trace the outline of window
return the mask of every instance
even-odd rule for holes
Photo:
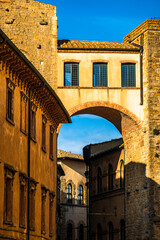
[[[20,111],[20,128],[22,132],[27,133],[27,96],[22,92],[21,91],[21,96]]]
[[[46,152],[46,126],[47,120],[45,116],[43,114],[42,117],[42,150]]]
[[[111,164],[109,164],[108,171],[108,188],[109,190],[113,190],[113,168]]]
[[[65,63],[64,66],[64,86],[79,86],[79,63]]]
[[[26,224],[25,225],[26,213],[26,176],[23,176],[25,175],[20,173],[19,175],[20,177],[20,202],[19,217],[19,226],[23,228],[24,228]]]
[[[94,63],[93,66],[93,86],[96,87],[96,86],[101,87],[106,87],[107,85],[107,77],[108,79],[107,74],[108,76],[107,71],[107,64],[105,63]]]
[[[133,63],[123,63],[121,66],[121,75],[122,83],[122,87],[135,87],[136,85],[136,70],[135,66],[137,66]]]
[[[97,175],[97,192],[100,193],[102,192],[102,173],[100,168],[98,168]]]
[[[80,224],[79,229],[79,240],[83,240],[84,238],[84,229],[83,224]]]
[[[98,240],[102,240],[102,229],[101,224],[98,224],[97,229],[97,238]]]
[[[67,186],[67,201],[68,203],[72,203],[72,186],[73,185],[69,184]]]
[[[15,84],[9,79],[7,79],[7,106],[6,117],[9,122],[13,123],[14,121],[14,94]]]
[[[124,162],[125,161],[121,160],[120,169],[120,187],[123,188],[124,186]]]
[[[36,183],[32,181],[30,183],[30,210],[29,208],[30,212],[30,230],[35,230],[35,197],[36,187]]]
[[[81,184],[78,188],[78,202],[79,204],[83,204],[83,188]]]
[[[53,140],[54,134],[54,130],[52,126],[50,126],[50,149],[49,153],[50,159],[54,160],[53,159]]]
[[[73,238],[73,228],[71,223],[70,222],[67,226],[67,240],[72,240]]]
[[[109,224],[109,240],[114,240],[114,238],[113,225],[111,221]]]
[[[41,201],[41,233],[44,234],[45,234],[45,209],[46,199],[46,195],[47,191],[45,187],[41,187],[41,198],[42,196]]]
[[[31,106],[31,138],[34,140],[36,140],[36,115],[37,107],[36,106],[32,101]]]
[[[52,192],[50,192],[49,195],[49,236],[52,237],[53,235],[53,213],[54,209],[53,208],[54,198],[55,194]]]
[[[126,221],[122,220],[120,222],[120,236],[121,236],[120,240],[125,240],[125,222]]]
[[[5,164],[4,166],[5,170],[5,176],[4,193],[4,223],[7,224],[12,225],[12,216],[13,200],[13,180],[15,172],[15,170],[13,170],[13,168]]]

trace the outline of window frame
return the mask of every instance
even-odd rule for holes
[[[6,164],[4,164],[4,169],[5,173],[4,174],[4,208],[3,219],[3,223],[9,225],[13,225],[12,219],[13,215],[13,185],[14,177],[16,170],[14,170],[14,168]]]
[[[20,128],[21,132],[22,132],[27,135],[27,116],[28,118],[27,114],[28,110],[27,112],[27,106],[28,98],[21,90],[20,95],[21,93],[20,109]],[[23,126],[23,120],[24,122],[24,129]],[[24,107],[25,109],[22,108]]]
[[[114,227],[112,222],[109,222],[108,226],[109,228],[109,232],[108,230],[109,236],[109,240],[114,240]]]
[[[31,103],[31,107],[30,112],[31,110],[30,114],[31,112],[30,125],[30,131],[31,129],[30,133],[31,135],[30,136],[33,141],[36,142],[36,115],[37,107],[32,101]]]
[[[136,63],[134,62],[122,62],[121,65],[121,87],[136,87]],[[129,78],[129,66],[134,66],[134,78],[133,82],[134,80],[134,85],[132,85],[132,79]],[[122,71],[123,66],[126,66],[127,67],[126,71],[127,73],[127,77],[125,81],[123,74],[123,69]],[[125,82],[126,80],[126,84]]]
[[[50,140],[49,145],[49,156],[51,160],[53,160],[54,146],[54,129],[52,125],[50,125],[50,138],[49,142]]]
[[[92,83],[93,87],[108,87],[108,62],[93,62],[93,77],[92,81],[93,79]],[[101,76],[102,65],[105,65],[106,67],[106,76],[105,83],[103,86],[102,82],[103,82],[101,78],[102,74]],[[94,79],[95,73],[95,66],[98,65],[99,65],[98,69],[99,69],[98,73],[99,77],[98,81],[98,85],[96,85],[96,80]]]
[[[12,125],[16,125],[14,123],[14,94],[15,86],[16,86],[8,77],[6,80],[7,87],[6,88],[6,120],[12,124]]]
[[[109,163],[108,168],[108,190],[111,191],[114,189],[113,182],[113,167],[111,163]]]
[[[97,240],[102,240],[102,227],[100,223],[97,225]]]
[[[120,224],[120,240],[125,240],[125,223],[124,219],[121,219]]]
[[[29,226],[31,231],[35,231],[35,210],[36,202],[35,204],[36,196],[36,182],[33,180],[31,180],[30,183],[30,200],[29,198],[30,204],[30,210],[29,208],[30,212],[29,214],[30,218],[30,221]]]
[[[43,114],[42,116],[42,149],[46,154],[46,133],[47,119]]]
[[[64,62],[64,86],[67,87],[79,87],[79,62],[76,62],[72,61],[70,62]],[[69,85],[65,83],[69,80],[66,79],[66,72],[67,74],[66,69],[67,65],[71,65],[70,67],[71,71],[70,75],[71,74],[69,81]],[[73,73],[73,67],[74,65],[77,66],[77,71],[76,76],[77,74],[76,84],[74,84],[74,80],[73,77],[74,77],[72,73]]]
[[[100,167],[98,167],[97,172],[97,193],[102,193],[102,171]]]
[[[124,188],[124,162],[125,161],[121,160],[120,165],[120,188]]]
[[[79,238],[77,239],[82,240],[84,239],[84,225],[82,223],[79,225],[79,229],[77,230],[79,230],[78,234]]]
[[[69,222],[67,225],[67,240],[72,240],[73,238],[73,224]]]
[[[67,203],[72,204],[72,185],[73,184],[69,183],[67,185],[67,194],[66,195],[67,199]],[[69,187],[70,185],[70,189]],[[68,190],[69,190],[69,191],[68,192]]]
[[[54,201],[55,193],[51,192],[49,192],[49,237],[52,237],[53,235],[53,213]]]
[[[19,227],[24,228],[26,227],[26,213],[27,199],[27,195],[26,197],[27,191],[26,193],[27,189],[27,176],[25,174],[21,173],[19,173],[20,186],[19,190],[20,188],[19,201]],[[23,191],[22,193],[21,187],[23,187]]]
[[[44,186],[41,186],[41,234],[46,234],[45,227],[46,229],[46,220],[45,222],[46,218],[45,216],[46,210],[46,204],[47,190]]]
[[[81,205],[83,204],[84,196],[83,191],[83,187],[81,183],[78,188],[78,204]],[[81,192],[80,190],[81,187]]]

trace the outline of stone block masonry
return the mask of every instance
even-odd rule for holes
[[[7,35],[13,42],[22,52],[33,64],[39,71],[52,87],[56,87],[57,69],[56,65],[57,45],[57,27],[56,6],[51,5],[42,3],[32,0],[0,0],[0,16],[1,20],[0,23],[0,27]]]

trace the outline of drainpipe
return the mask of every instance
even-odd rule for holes
[[[143,105],[143,46],[140,46],[140,105]]]
[[[140,41],[141,41],[140,45],[135,43],[132,43],[133,46],[139,47],[140,53],[140,105],[143,105],[143,51],[142,38],[142,34],[141,37]]]
[[[27,216],[27,240],[30,240],[30,148],[31,132],[31,122],[30,124],[31,118],[31,92],[36,89],[41,88],[42,88],[46,85],[43,83],[42,85],[35,87],[29,89],[28,106],[28,161],[27,165],[28,175],[28,183],[27,200],[28,207]]]

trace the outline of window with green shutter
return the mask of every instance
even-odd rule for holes
[[[121,75],[122,83],[122,87],[135,87],[136,85],[136,65],[133,63],[123,63],[121,66]]]
[[[106,82],[108,82],[107,77],[108,79],[107,67],[107,63],[94,63],[93,66],[93,86],[95,87],[99,86],[97,87],[107,87],[108,83]]]

